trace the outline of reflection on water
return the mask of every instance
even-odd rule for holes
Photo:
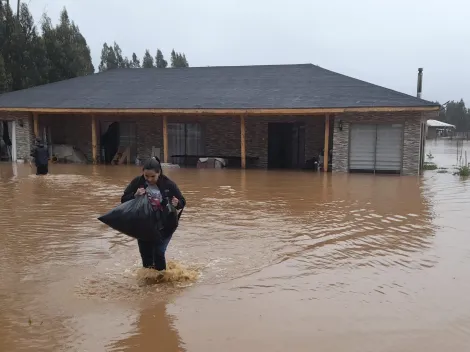
[[[173,268],[164,280],[149,280],[148,273],[142,269],[135,241],[111,230],[97,221],[97,217],[116,205],[124,185],[140,171],[135,167],[53,165],[49,177],[35,177],[27,165],[0,164],[0,345],[4,351],[105,351],[312,351],[441,351],[445,348],[464,352],[470,344],[470,312],[468,308],[470,251],[467,220],[470,209],[470,183],[448,174],[426,172],[423,178],[361,175],[326,175],[313,173],[222,170],[167,170],[186,195],[188,203],[179,229],[170,245],[168,254]],[[449,162],[451,146],[447,143],[429,144],[436,161]]]

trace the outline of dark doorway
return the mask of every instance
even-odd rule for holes
[[[104,163],[109,164],[111,162],[118,151],[120,143],[120,130],[118,122],[114,122],[109,125],[106,131],[101,138],[101,143],[102,155]]]
[[[300,168],[304,165],[305,159],[305,125],[302,123],[268,123],[268,168],[277,169],[291,169]]]

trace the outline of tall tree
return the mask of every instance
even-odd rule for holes
[[[171,53],[171,67],[175,68],[180,67],[189,67],[189,66],[188,62],[184,53],[181,53],[175,52],[174,48]]]
[[[143,58],[143,62],[142,67],[145,68],[153,68],[154,66],[154,59],[151,55],[149,51],[150,50],[146,50],[145,54]]]
[[[61,14],[59,24],[53,28],[50,18],[44,14],[42,28],[44,41],[47,52],[47,56],[50,62],[49,81],[53,82],[94,73],[94,69],[91,58],[90,50],[85,39],[80,32],[79,28],[74,23],[70,21],[68,14],[65,7]]]
[[[118,59],[115,52],[113,47],[107,45],[107,43],[104,43],[103,46],[101,53],[101,59],[99,67],[99,72],[103,72],[104,71],[113,69],[118,68]]]
[[[47,82],[47,63],[45,60],[46,52],[42,41],[39,36],[33,19],[26,4],[22,3],[18,17],[13,16],[10,8],[6,8],[2,16],[4,16],[6,35],[3,40],[2,51],[6,74],[8,74],[10,84],[9,87],[13,90],[27,88]]]
[[[135,53],[133,53],[132,56],[132,61],[130,63],[130,68],[138,68],[142,67],[140,65],[140,61]]]
[[[4,60],[2,55],[0,53],[0,94],[11,91],[11,75],[7,72]]]
[[[157,49],[157,52],[155,60],[157,69],[158,68],[165,68],[168,66],[168,62],[164,59],[164,56],[161,50],[159,49]]]

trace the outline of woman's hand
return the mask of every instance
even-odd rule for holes
[[[137,196],[141,196],[145,194],[146,192],[147,191],[143,188],[139,188],[136,192],[135,194],[136,198]]]
[[[171,201],[172,205],[175,207],[177,207],[179,203],[179,200],[175,197],[173,197]]]

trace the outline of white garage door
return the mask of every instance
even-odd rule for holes
[[[376,133],[376,125],[362,124],[351,124],[350,145],[350,153],[349,168],[353,171],[374,171],[375,163],[375,155]]]
[[[349,167],[350,171],[377,172],[400,172],[402,163],[402,152],[403,124],[352,124],[350,138],[350,152]]]
[[[377,125],[377,134],[376,157],[375,171],[383,171],[398,172],[401,170],[402,160],[402,147],[403,125],[399,124],[395,124],[391,125]]]

